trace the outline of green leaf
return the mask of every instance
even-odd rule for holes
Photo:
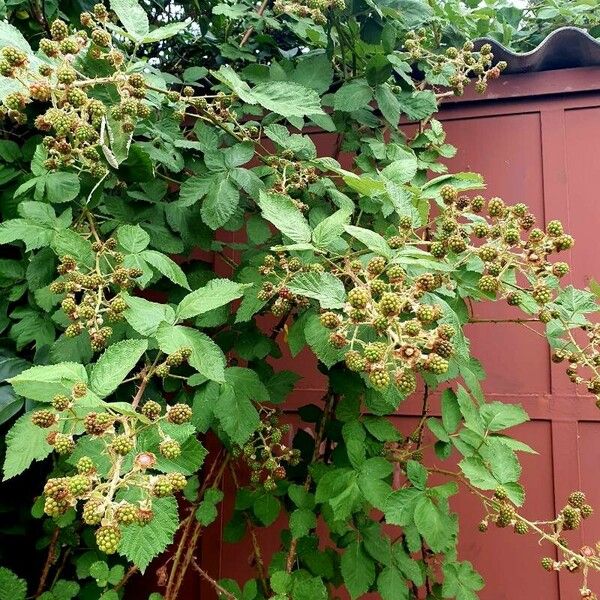
[[[316,528],[316,517],[313,511],[307,508],[299,508],[290,513],[289,523],[289,527],[293,537],[297,539],[308,535],[312,529]]]
[[[387,179],[397,184],[403,184],[412,180],[416,174],[418,165],[416,155],[411,151],[398,147],[395,152],[396,156],[395,160],[387,166],[381,171],[381,175]]]
[[[161,350],[167,354],[171,354],[183,347],[192,347],[192,354],[188,362],[194,368],[201,374],[208,379],[220,382],[224,381],[225,357],[219,346],[212,341],[208,336],[196,330],[187,327],[171,325],[163,322],[158,328],[155,335]]]
[[[462,419],[462,416],[456,395],[453,390],[448,388],[442,393],[441,400],[441,404],[442,422],[445,429],[448,433],[454,433],[458,427]]]
[[[344,582],[352,599],[357,598],[368,591],[375,580],[375,565],[372,559],[366,554],[361,543],[355,540],[345,549],[341,557],[340,567]]]
[[[407,469],[406,467],[407,476],[410,481],[417,489],[424,490],[427,482],[428,477],[428,473],[426,469],[418,462],[410,459],[407,463]]]
[[[477,600],[479,596],[475,593],[484,587],[484,582],[477,572],[475,572],[471,563],[466,561],[462,562],[454,562],[446,561],[443,566],[444,579],[441,592],[443,598],[454,598],[457,600]]]
[[[31,47],[19,29],[5,21],[0,21],[0,47],[11,46],[21,49],[29,55],[33,54]]]
[[[186,276],[182,269],[171,259],[167,256],[159,252],[152,250],[145,250],[139,255],[148,263],[159,271],[162,275],[166,277],[174,283],[188,290],[190,289]]]
[[[449,442],[450,440],[449,436],[440,420],[434,417],[427,419],[426,423],[431,432],[437,437],[437,439],[445,442]]]
[[[257,498],[253,505],[253,511],[255,515],[264,526],[269,526],[274,523],[278,516],[281,508],[279,501],[271,494],[263,494]]]
[[[154,557],[162,553],[172,541],[179,524],[177,502],[174,497],[154,499],[152,507],[155,516],[147,525],[129,525],[123,529],[123,534],[119,549],[119,553],[138,566],[143,573]]]
[[[136,254],[144,250],[150,242],[150,235],[142,229],[139,225],[122,225],[117,231],[117,238],[120,245],[126,253]]]
[[[70,395],[74,384],[80,382],[87,383],[88,377],[85,369],[81,364],[67,362],[51,365],[34,366],[8,380],[17,394],[41,402],[50,402],[56,394]]]
[[[146,350],[148,346],[147,340],[124,340],[109,346],[100,357],[92,369],[90,380],[90,386],[93,392],[97,394],[100,398],[105,398],[115,391],[128,374],[136,365]]]
[[[149,33],[143,37],[142,42],[145,43],[154,43],[174,36],[191,25],[189,20],[178,22],[174,22],[154,29]]]
[[[332,249],[339,244],[343,233],[352,213],[351,209],[346,208],[342,208],[324,219],[315,227],[312,235],[313,243],[317,248],[328,249]]]
[[[53,203],[59,203],[71,201],[79,195],[80,189],[80,182],[77,173],[63,172],[59,172],[48,173],[45,179],[45,187],[48,200]]]
[[[437,100],[434,92],[430,90],[423,90],[425,91],[405,92],[400,93],[397,97],[401,110],[407,117],[410,121],[418,121],[424,119],[437,112],[438,108]]]
[[[149,22],[148,17],[145,11],[136,0],[110,0],[110,7],[116,14],[128,33],[138,42],[142,41],[149,33]]]
[[[385,118],[393,127],[397,127],[400,117],[400,105],[396,97],[388,85],[378,85],[375,90],[375,97],[379,108]]]
[[[409,588],[407,587],[405,579],[402,573],[397,568],[393,567],[385,567],[378,576],[377,583],[377,589],[381,596],[382,600],[409,600]]]
[[[213,411],[221,426],[230,438],[238,445],[242,445],[247,441],[257,428],[260,423],[260,418],[256,409],[250,399],[238,391],[230,384],[224,384],[221,389],[218,401]]]
[[[4,480],[9,479],[23,472],[30,466],[32,462],[42,460],[48,456],[52,451],[52,447],[47,443],[46,438],[49,431],[36,426],[31,421],[31,413],[24,413],[14,424],[6,435],[6,454],[3,468],[4,472]]]
[[[320,114],[324,113],[321,107],[319,95],[314,91],[296,83],[290,82],[276,81],[278,82],[268,82],[259,84],[253,88],[251,93],[254,101],[268,110],[279,114],[287,118],[294,117],[301,117]]]
[[[259,205],[261,209],[263,217],[274,225],[280,232],[288,237],[295,242],[300,243],[310,242],[311,236],[311,229],[306,219],[291,199],[287,196],[266,192],[261,190],[259,197]]]
[[[201,207],[201,213],[203,221],[212,229],[215,230],[225,225],[235,212],[239,204],[240,197],[238,189],[234,186],[228,178],[219,178],[210,185]]]
[[[351,225],[345,226],[345,231],[363,243],[369,250],[386,258],[391,258],[393,254],[389,246],[386,241],[382,236],[371,230]]]
[[[308,273],[302,273],[293,277],[288,284],[288,287],[292,293],[318,300],[322,308],[329,309],[341,308],[345,305],[346,295],[344,285],[338,278],[329,273],[325,272],[321,273],[310,272]]]
[[[125,295],[125,300],[128,307],[123,314],[126,320],[133,329],[142,335],[147,336],[154,335],[160,325],[163,321],[169,324],[174,324],[175,320],[175,312],[169,305],[153,302],[140,297]]]
[[[491,431],[496,432],[524,423],[530,419],[524,409],[520,405],[506,404],[499,402],[493,402],[485,405],[481,408],[480,413],[485,429]]]
[[[365,80],[358,80],[348,83],[346,83],[339,88],[334,96],[334,110],[349,112],[353,112],[362,108],[366,107],[372,98],[372,89]]]
[[[234,300],[240,298],[246,285],[234,282],[227,279],[213,279],[207,283],[207,285],[192,292],[184,297],[179,304],[176,311],[176,320],[180,321],[200,315],[214,309],[228,304]]]
[[[414,522],[419,532],[423,537],[431,549],[435,552],[443,552],[449,545],[456,528],[454,523],[448,514],[441,509],[429,496],[423,496],[417,502],[414,514]]]
[[[19,240],[24,242],[28,251],[37,249],[49,245],[53,237],[53,231],[46,226],[35,223],[25,219],[11,219],[0,224],[0,244],[8,244]]]
[[[329,340],[330,330],[326,329],[321,323],[318,315],[312,314],[307,319],[304,328],[304,334],[306,341],[313,351],[319,360],[325,364],[329,368],[344,358],[344,351],[331,345]]]
[[[25,580],[20,578],[11,571],[3,567],[0,567],[0,600],[25,600],[27,592],[27,585]]]

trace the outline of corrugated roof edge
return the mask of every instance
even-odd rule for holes
[[[549,34],[535,49],[525,53],[516,53],[491,38],[481,38],[475,41],[475,48],[479,49],[483,44],[488,43],[492,45],[495,62],[505,60],[509,65],[504,73],[517,73],[534,72],[581,67],[600,66],[600,42],[591,36],[584,30],[574,27],[562,27]]]

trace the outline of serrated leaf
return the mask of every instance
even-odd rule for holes
[[[143,37],[142,42],[145,43],[154,43],[174,36],[187,28],[190,24],[190,20],[186,20],[184,21],[171,23],[154,29],[149,33]]]
[[[174,324],[175,320],[175,311],[169,305],[153,302],[140,297],[126,295],[125,300],[128,307],[123,314],[126,320],[133,329],[142,335],[147,336],[154,335],[160,325],[163,321],[169,324]]]
[[[71,201],[79,195],[80,189],[80,183],[78,175],[74,173],[60,171],[49,173],[45,178],[45,187],[48,200],[52,203],[59,203]]]
[[[0,600],[25,600],[27,592],[27,585],[25,580],[20,578],[7,568],[0,567]]]
[[[224,384],[221,389],[217,403],[213,410],[214,414],[219,421],[223,429],[235,444],[242,445],[247,441],[257,428],[260,422],[260,418],[256,409],[250,399],[237,392],[231,384]]]
[[[499,402],[492,402],[481,407],[480,414],[484,425],[487,430],[495,432],[503,430],[523,423],[530,419],[524,409],[520,405],[506,404]]]
[[[219,346],[212,341],[208,336],[196,330],[187,327],[171,325],[163,322],[158,328],[155,335],[161,350],[169,355],[183,347],[189,347],[193,350],[188,363],[208,379],[220,382],[224,380],[225,357]]]
[[[346,547],[341,557],[340,566],[345,585],[352,599],[357,598],[368,591],[370,587],[375,581],[375,565],[372,559],[366,554],[361,543],[355,541]]]
[[[145,250],[139,255],[147,262],[164,276],[174,283],[188,290],[190,289],[186,276],[181,267],[166,255],[153,250]]]
[[[34,366],[8,380],[17,394],[41,402],[50,402],[55,394],[70,395],[74,384],[80,382],[87,383],[88,379],[87,373],[84,367],[77,363],[66,362],[53,365]]]
[[[455,531],[455,526],[449,515],[445,512],[435,503],[433,499],[427,496],[423,496],[417,501],[414,514],[414,522],[419,532],[423,537],[431,549],[435,552],[442,552],[447,548]]]
[[[315,227],[312,236],[313,243],[317,248],[328,249],[338,243],[352,214],[352,210],[348,208],[342,208],[324,219]]]
[[[116,14],[128,33],[138,42],[142,41],[149,33],[149,22],[147,14],[140,4],[135,0],[110,0],[110,7]]]
[[[382,236],[371,230],[351,225],[347,225],[345,228],[346,232],[353,236],[365,245],[369,250],[386,258],[391,258],[393,253],[386,241]]]
[[[306,243],[310,241],[311,237],[311,229],[306,219],[294,203],[288,196],[267,192],[261,190],[259,197],[259,205],[261,209],[263,217],[274,225],[280,232],[288,237],[295,242],[300,243]]]
[[[239,204],[240,197],[238,189],[234,186],[228,178],[217,177],[210,186],[202,203],[201,210],[202,219],[211,229],[216,230],[223,226],[234,214]]]
[[[372,89],[365,80],[358,80],[345,84],[337,90],[334,96],[334,110],[349,112],[353,112],[366,106],[372,98]]]
[[[172,541],[179,524],[177,505],[175,498],[161,498],[153,500],[154,517],[149,523],[143,526],[139,525],[130,525],[124,528],[119,550],[120,554],[139,567],[140,571],[144,572],[154,557],[162,553]]]
[[[136,365],[146,350],[148,346],[147,340],[124,340],[109,346],[103,353],[93,367],[90,378],[90,388],[101,398],[105,398],[115,391],[126,376]]]
[[[121,246],[127,253],[136,254],[144,250],[150,242],[150,235],[142,229],[139,225],[123,225],[118,229],[116,234],[118,241]]]
[[[213,279],[207,283],[207,285],[192,292],[184,297],[179,304],[176,311],[176,319],[179,321],[194,317],[229,303],[243,295],[246,285],[234,282],[227,279]]]
[[[48,434],[48,429],[43,429],[33,424],[31,420],[31,413],[26,413],[17,420],[9,431],[6,436],[6,454],[3,468],[4,472],[4,480],[9,479],[23,472],[30,466],[32,462],[42,460],[48,456],[52,451],[52,447],[47,443],[46,438]]]
[[[330,273],[326,272],[318,273],[310,272],[308,273],[302,273],[293,277],[288,284],[290,291],[295,294],[318,300],[322,308],[329,309],[341,308],[345,305],[346,294],[343,283],[337,278]]]

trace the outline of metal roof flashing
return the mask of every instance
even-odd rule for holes
[[[552,32],[534,49],[525,53],[516,53],[492,38],[481,38],[475,41],[475,48],[479,49],[485,43],[491,44],[495,60],[507,62],[508,66],[504,72],[506,74],[527,73],[583,67],[600,66],[600,42],[591,36],[584,30],[574,27],[562,27]]]

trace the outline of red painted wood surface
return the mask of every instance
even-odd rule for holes
[[[502,77],[483,99],[470,95],[449,101],[439,116],[448,132],[448,141],[459,148],[458,156],[448,163],[452,171],[468,170],[483,173],[488,184],[486,194],[502,196],[508,203],[526,202],[542,223],[558,217],[577,240],[570,257],[573,269],[572,283],[582,287],[590,277],[599,278],[598,229],[600,225],[600,197],[598,193],[600,169],[600,69],[588,68]],[[473,353],[482,361],[488,375],[484,387],[488,399],[522,404],[532,419],[512,432],[538,451],[538,455],[522,455],[523,479],[528,494],[523,514],[536,519],[552,518],[563,505],[570,490],[584,489],[598,509],[598,515],[585,522],[583,531],[568,535],[573,548],[600,539],[600,483],[595,479],[600,458],[600,413],[591,398],[568,382],[562,365],[552,365],[544,338],[518,324],[482,324],[468,326]],[[471,560],[486,579],[486,587],[479,596],[484,600],[524,599],[565,600],[578,597],[579,575],[545,573],[539,566],[540,556],[554,554],[548,545],[539,546],[534,536],[518,537],[510,531],[492,529],[485,536],[476,530],[482,515],[479,500],[463,492],[452,503],[460,518],[461,537],[460,558]],[[221,531],[232,508],[233,486],[229,480],[225,515],[205,533],[199,553],[204,568],[215,578],[230,577],[242,580],[252,573],[249,563],[251,550],[248,543],[232,545],[222,542]],[[292,361],[288,355],[275,363],[277,369],[290,368],[304,375],[287,406],[292,423],[296,406],[313,402],[319,405],[325,382],[308,350]],[[406,400],[394,418],[399,429],[410,433],[421,408],[419,398]],[[502,303],[475,306],[478,317],[509,317],[515,311]],[[332,154],[336,138],[326,133],[313,136],[321,156]],[[191,584],[184,597],[216,598],[209,586]],[[278,548],[278,533],[261,535],[261,544],[267,556]],[[600,577],[590,583],[600,590]]]

